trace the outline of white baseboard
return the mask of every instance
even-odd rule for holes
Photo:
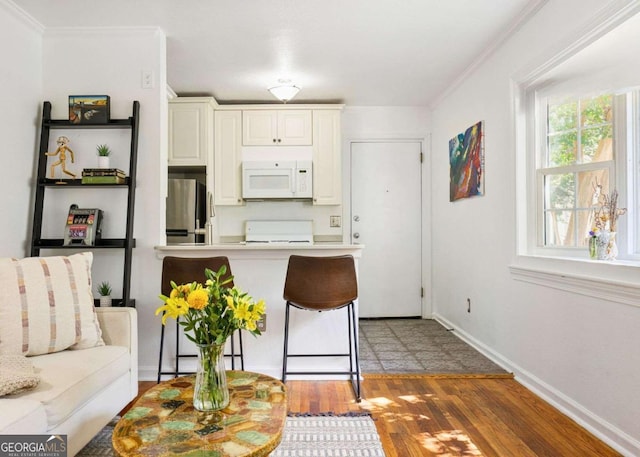
[[[595,436],[625,456],[640,456],[640,441],[629,435],[602,418],[596,415],[583,406],[503,356],[485,345],[463,330],[454,325],[441,315],[434,313],[433,318],[449,329],[453,329],[456,336],[508,371],[513,373],[516,381],[521,384],[560,411],[575,421]]]

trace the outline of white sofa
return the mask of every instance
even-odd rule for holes
[[[85,349],[69,350],[29,357],[40,380],[38,386],[30,390],[0,398],[0,434],[67,434],[69,456],[73,456],[78,452],[137,395],[138,388],[137,347],[137,314],[134,308],[95,308],[105,345]]]

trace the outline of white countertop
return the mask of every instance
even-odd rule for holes
[[[360,250],[364,248],[364,244],[349,244],[330,242],[317,242],[313,244],[299,244],[293,243],[289,244],[249,243],[242,242],[238,243],[220,243],[207,245],[196,243],[183,243],[175,245],[161,246],[155,246],[154,249],[158,251],[190,251],[235,250],[245,251],[248,250],[334,250],[338,249],[355,250]]]
[[[202,244],[188,243],[166,246],[155,246],[154,248],[160,257],[168,255],[196,256],[209,255],[215,253],[215,255],[239,256],[250,255],[274,255],[278,256],[291,255],[291,253],[298,253],[305,252],[309,255],[336,255],[351,254],[355,257],[359,257],[364,246],[363,244],[348,244],[332,242],[317,242],[313,244],[284,244],[250,243],[240,242],[242,243],[222,243],[207,245]]]

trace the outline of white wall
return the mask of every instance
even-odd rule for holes
[[[342,135],[345,147],[353,140],[392,139],[420,139],[425,138],[430,130],[430,111],[427,107],[413,106],[347,106],[344,110],[342,121]]]
[[[516,281],[510,276],[509,267],[516,253],[516,157],[512,113],[511,77],[543,63],[560,50],[560,45],[584,28],[594,13],[606,6],[630,4],[634,2],[602,2],[598,0],[550,0],[544,7],[466,80],[442,99],[433,110],[432,148],[433,218],[433,298],[436,317],[455,328],[457,332],[484,349],[515,372],[517,379],[542,395],[627,454],[640,455],[640,398],[637,394],[640,377],[640,308]],[[479,120],[485,121],[485,196],[449,202],[448,140]],[[467,313],[467,298],[471,298],[471,313]]]
[[[42,79],[42,65],[41,27],[26,16],[12,4],[4,0],[0,1],[0,47],[0,135],[4,140],[4,145],[0,154],[4,166],[0,183],[1,207],[4,221],[0,224],[0,257],[23,257],[28,254],[28,245],[31,233],[34,188],[33,187],[38,134],[37,127],[41,113]]]
[[[134,249],[131,294],[139,314],[139,364],[150,363],[157,355],[160,321],[153,314],[160,302],[158,298],[161,274],[161,263],[154,250],[154,246],[164,243],[161,220],[164,216],[164,196],[166,192],[167,135],[166,66],[165,35],[158,29],[154,28],[124,29],[48,29],[44,36],[43,98],[52,102],[54,118],[67,118],[68,94],[106,94],[111,96],[111,118],[128,118],[131,114],[133,100],[140,101],[140,119],[134,236],[137,244]],[[125,190],[119,189],[68,190],[61,194],[55,188],[55,199],[44,202],[58,209],[48,213],[47,222],[60,235],[68,205],[75,200],[82,206],[99,207],[105,211],[104,237],[124,237]],[[74,130],[71,146],[79,160],[73,167],[78,171],[87,166],[95,166],[95,145],[105,142],[115,145],[111,165],[128,171],[129,131],[85,130]],[[95,250],[93,276],[94,284],[108,279],[114,286],[114,290],[121,290],[123,250]],[[141,70],[154,71],[155,87],[151,89],[141,89]],[[55,141],[57,130],[50,141]]]

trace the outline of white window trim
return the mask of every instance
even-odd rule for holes
[[[636,307],[640,307],[640,284],[632,282],[599,276],[591,276],[580,274],[552,271],[546,269],[542,270],[533,266],[520,264],[509,267],[512,277],[516,280],[535,284],[566,291],[595,298],[602,299]]]
[[[627,169],[631,170],[632,179],[626,185],[626,191],[627,199],[626,204],[628,208],[635,208],[640,212],[640,93],[637,92],[633,94],[631,102],[638,108],[638,112],[634,118],[628,119],[627,126],[631,133],[628,137],[629,143],[625,145],[627,150],[633,149],[637,152],[634,163],[634,158],[629,155],[623,158],[626,163]],[[628,234],[627,239],[630,244],[629,251],[634,253],[635,255],[640,256],[640,223],[635,224],[635,231],[630,217],[625,222],[625,228]],[[636,220],[640,222],[640,214],[636,214]]]
[[[538,80],[553,68],[630,18],[640,11],[640,2],[633,2],[624,7],[613,5],[600,11],[591,21],[566,42],[562,49],[546,61],[514,75],[511,81],[511,90],[513,98],[512,116],[516,157],[516,235],[515,255],[509,268],[513,279],[634,306],[640,306],[640,261],[617,260],[612,262],[597,261],[586,258],[564,258],[554,255],[538,255],[532,248],[537,246],[539,221],[538,221],[536,185],[537,155],[528,153],[534,150],[536,134],[533,124],[526,121],[536,117],[535,93],[532,89]],[[627,204],[632,205],[636,199],[640,200],[640,184],[637,196],[628,192]],[[637,228],[634,241],[636,254],[640,243],[640,223]],[[637,181],[640,176],[640,162],[634,165]],[[640,145],[640,138],[635,138],[636,145]],[[638,131],[635,125],[634,133]]]

